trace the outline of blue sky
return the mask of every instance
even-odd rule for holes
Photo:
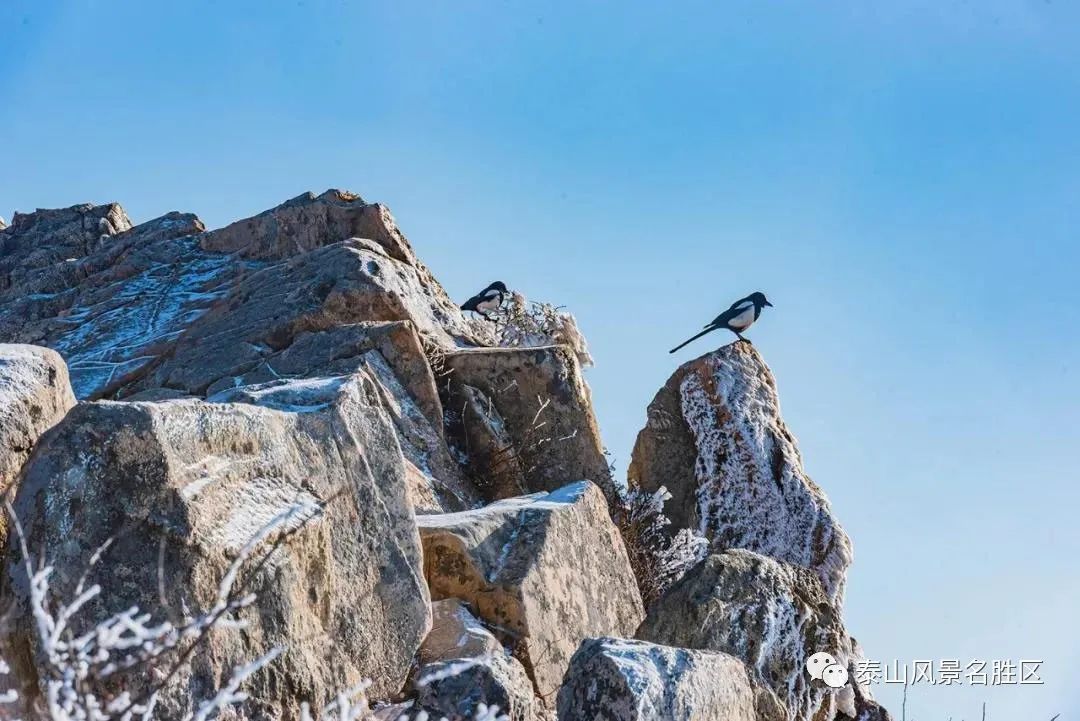
[[[455,296],[464,298],[496,277],[536,298],[566,304],[578,315],[598,363],[588,375],[606,441],[624,469],[646,405],[677,364],[728,339],[704,338],[672,358],[666,351],[740,296],[763,289],[776,306],[750,334],[777,375],[785,413],[813,477],[825,488],[856,546],[846,611],[849,626],[874,659],[1043,659],[1044,687],[916,687],[909,693],[908,720],[975,719],[985,699],[991,719],[1071,719],[1080,713],[1080,522],[1075,448],[1080,447],[1080,253],[1076,239],[1080,202],[1080,11],[1064,2],[839,2],[581,3],[137,2],[8,0],[0,5],[0,145],[0,212],[116,200],[139,222],[175,209],[196,212],[212,227],[252,214],[304,191],[342,186],[389,205],[421,255]],[[897,689],[879,687],[879,695],[900,715]]]

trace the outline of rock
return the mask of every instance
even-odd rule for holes
[[[541,697],[550,697],[560,685],[570,658],[583,638],[600,635],[630,635],[645,614],[623,543],[608,514],[603,494],[592,484],[580,481],[555,491],[500,501],[470,512],[417,516],[424,548],[424,570],[434,599],[457,598],[467,601],[480,617],[513,645]]]
[[[676,648],[639,641],[607,637],[586,639],[574,655],[558,695],[558,718],[562,721],[699,721],[787,721],[772,692],[755,687],[742,661],[723,653]]]
[[[521,663],[514,658],[501,653],[493,656],[436,662],[422,668],[417,681],[417,705],[437,718],[441,716],[451,719],[474,719],[482,704],[489,708],[494,706],[511,721],[532,721],[538,718],[539,710],[535,708],[532,685]]]
[[[440,386],[447,398],[445,407],[458,414],[450,425],[459,447],[467,450],[474,479],[499,493],[506,493],[517,487],[531,492],[555,490],[576,479],[587,478],[598,485],[610,502],[617,497],[592,407],[590,394],[574,352],[563,345],[534,348],[469,349],[446,354],[441,358],[446,374],[445,385]],[[473,457],[470,440],[476,442],[478,432],[492,437]],[[500,449],[507,440],[513,445],[509,453],[501,452],[499,463],[492,463],[492,449]]]
[[[324,375],[346,375],[361,369],[374,380],[385,410],[393,421],[399,442],[408,462],[407,479],[414,508],[421,513],[461,510],[479,505],[480,497],[465,479],[457,462],[451,455],[443,434],[442,407],[421,341],[409,321],[359,323],[302,333],[281,351],[267,354],[255,368],[240,375],[222,378],[206,389],[209,399],[217,401],[250,402],[267,389],[293,379]],[[245,387],[241,392],[233,392],[236,385]]]
[[[334,242],[354,237],[370,239],[382,246],[390,257],[410,265],[416,264],[416,258],[409,243],[398,229],[388,209],[383,205],[366,203],[360,196],[344,190],[330,189],[317,196],[309,191],[255,216],[235,222],[221,229],[208,232],[200,239],[203,249],[218,253],[236,253],[248,258],[263,259],[279,259],[298,255]]]
[[[431,629],[418,650],[418,662],[422,665],[465,658],[477,658],[504,654],[504,648],[494,636],[473,615],[461,600],[454,598],[433,601],[431,606],[432,620]]]
[[[291,259],[270,264],[242,279],[206,314],[193,321],[162,362],[136,382],[120,390],[120,395],[150,387],[169,387],[200,395],[215,385],[255,371],[293,343],[303,333],[313,333],[363,321],[410,321],[422,337],[449,347],[456,343],[443,327],[447,317],[437,316],[413,268],[386,256],[380,247],[369,241],[352,239],[313,250]]]
[[[40,210],[27,214],[15,213],[11,226],[0,229],[0,298],[11,294],[39,274],[47,273],[52,266],[83,258],[102,246],[105,240],[132,227],[127,215],[117,203],[100,206],[85,204],[62,209]]]
[[[481,705],[496,706],[513,721],[532,721],[534,717],[533,686],[520,662],[510,656],[495,636],[476,619],[459,599],[445,599],[432,603],[432,628],[418,651],[419,670],[414,685],[418,705],[436,717],[472,719]]]
[[[852,560],[851,544],[820,488],[805,474],[795,439],[781,419],[775,380],[758,352],[748,343],[734,343],[682,365],[649,404],[647,425],[638,435],[628,473],[629,485],[651,492],[665,485],[673,497],[667,506],[673,529],[698,528],[712,539],[716,549],[743,548],[815,571],[831,600],[842,600],[846,571]]]
[[[161,714],[177,718],[196,699],[212,694],[233,669],[280,643],[288,650],[250,681],[251,705],[243,713],[264,717],[294,717],[301,698],[321,707],[336,692],[371,677],[373,695],[395,694],[402,687],[416,651],[430,626],[429,596],[421,574],[421,544],[405,492],[403,458],[372,377],[360,372],[349,376],[302,380],[262,392],[249,404],[177,400],[150,403],[100,402],[80,404],[42,441],[25,470],[16,505],[32,549],[41,549],[56,571],[52,590],[66,599],[91,554],[108,538],[116,538],[88,580],[104,588],[103,598],[87,611],[83,627],[110,612],[135,605],[148,610],[159,610],[157,576],[159,544],[165,542],[164,574],[168,608],[208,609],[224,571],[241,546],[272,519],[289,508],[300,507],[311,521],[284,538],[266,565],[251,564],[251,590],[258,595],[256,606],[242,616],[251,624],[246,630],[216,629],[190,669],[171,684]],[[14,627],[23,635],[28,628],[26,580],[14,552],[8,566],[17,605]]]
[[[6,221],[2,218],[4,217],[0,217],[0,232],[8,227]]]
[[[246,258],[261,259],[282,259],[350,238],[360,238],[372,240],[393,260],[412,269],[423,298],[435,315],[443,318],[455,327],[450,333],[471,337],[474,333],[459,310],[430,272],[418,259],[386,205],[365,203],[358,195],[345,190],[331,189],[319,195],[305,193],[259,215],[206,234],[200,242],[204,249],[220,253],[237,253]]]
[[[0,494],[7,493],[13,486],[20,470],[41,435],[56,424],[76,403],[68,378],[67,368],[60,356],[50,349],[27,345],[0,344]],[[5,512],[0,519],[0,549],[5,543],[8,517]]]
[[[484,340],[414,254],[384,206],[368,204],[343,191],[329,191],[320,196],[307,194],[254,218],[208,233],[195,215],[173,213],[132,228],[120,206],[86,206],[18,215],[12,226],[0,232],[0,340],[38,344],[58,350],[68,363],[77,398],[114,398],[141,392],[170,375],[184,374],[177,364],[195,357],[204,369],[170,388],[200,395],[212,382],[253,370],[269,353],[300,332],[364,321],[411,321],[426,342],[448,349]],[[201,355],[191,344],[205,344],[211,326],[236,346],[217,342],[212,355]],[[369,234],[370,238],[327,250],[356,233]]]
[[[200,253],[191,235],[204,229],[196,216],[172,213],[113,236],[86,255],[76,254],[64,241],[65,235],[36,234],[32,231],[46,222],[40,219],[24,229],[14,225],[4,232],[4,248],[14,239],[20,245],[34,241],[49,249],[50,264],[18,278],[6,293],[0,293],[0,340],[40,344],[60,352],[68,364],[76,397],[83,398],[101,395],[121,380],[145,370],[181,334],[191,320],[204,312],[219,297],[233,264],[225,257],[210,257]],[[37,211],[47,215],[59,211]]]
[[[839,611],[824,590],[818,576],[811,571],[742,549],[712,554],[684,576],[650,610],[647,618],[638,630],[637,637],[654,643],[727,653],[745,662],[754,679],[775,693],[788,710],[787,719],[833,719],[841,707],[850,707],[852,694],[850,687],[834,692],[820,682],[812,682],[805,670],[805,659],[819,651],[827,651],[846,665],[857,657],[856,650],[841,621]]]

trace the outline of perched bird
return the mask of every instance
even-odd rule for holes
[[[742,336],[742,332],[746,331],[759,317],[763,307],[772,305],[761,292],[755,292],[746,297],[735,302],[729,308],[706,325],[704,330],[672,349],[669,353],[673,353],[700,337],[714,330],[721,329],[727,329],[735,333],[740,341],[751,342],[746,338]]]
[[[508,291],[506,286],[501,280],[492,283],[479,293],[469,299],[460,306],[462,310],[475,312],[489,320],[487,313],[496,310],[501,306]]]

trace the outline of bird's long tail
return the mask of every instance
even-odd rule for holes
[[[693,336],[669,351],[669,353],[674,353],[686,345],[708,333],[719,328],[721,326],[709,325],[704,330]]]

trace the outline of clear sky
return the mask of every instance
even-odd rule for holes
[[[1060,0],[891,0],[887,2],[416,2],[179,2],[3,0],[0,4],[0,212],[116,200],[139,222],[174,209],[197,212],[212,227],[247,216],[307,190],[344,187],[389,205],[421,255],[455,297],[464,298],[497,277],[535,298],[565,304],[576,313],[598,363],[588,375],[606,441],[624,469],[648,401],[679,363],[730,339],[716,334],[671,357],[666,351],[740,296],[762,289],[776,305],[749,333],[777,375],[786,419],[798,437],[808,471],[826,490],[856,546],[846,611],[848,625],[874,660],[1043,659],[1043,686],[912,688],[908,720],[976,719],[985,700],[992,720],[1036,721],[1080,715],[1080,473],[1080,282],[1080,9]],[[877,687],[899,719],[897,688]]]

